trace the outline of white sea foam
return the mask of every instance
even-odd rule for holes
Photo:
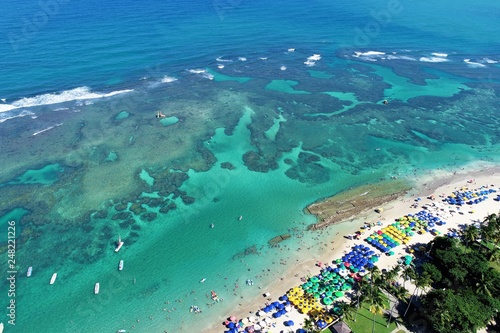
[[[374,51],[368,51],[366,52],[354,52],[354,53],[353,57],[363,59],[361,60],[369,61],[373,61],[373,62],[377,61],[378,58],[385,59],[385,54],[384,52]]]
[[[206,72],[206,70],[202,69],[190,69],[187,71],[193,74],[201,74]]]
[[[306,59],[314,61],[319,61],[321,59],[321,55],[319,54],[314,54]]]
[[[10,104],[0,104],[0,112],[3,112],[19,108],[31,107],[35,106],[55,104],[60,103],[78,100],[85,100],[109,97],[120,94],[131,92],[134,90],[121,90],[108,93],[102,93],[92,92],[89,87],[84,86],[65,91],[58,93],[51,93],[39,95],[32,97],[26,97],[18,100]]]
[[[170,83],[178,80],[177,78],[165,75],[161,80],[161,83]]]
[[[499,62],[488,58],[483,58],[483,61],[486,63],[491,64],[495,64]]]
[[[379,57],[385,55],[385,53],[384,52],[374,51],[368,51],[366,52],[354,52],[353,58],[354,57],[370,57],[375,56]]]
[[[223,69],[225,66],[222,64],[220,64],[217,66],[219,69]]]
[[[474,62],[469,59],[464,59],[463,61],[469,66],[467,67],[476,68],[486,67],[486,65],[478,62]]]
[[[266,60],[269,58],[265,57],[261,57],[258,59],[262,60]]]
[[[209,73],[204,69],[189,69],[188,72],[190,73],[199,75],[210,80],[212,80],[214,79],[214,75]]]
[[[418,61],[425,62],[431,62],[433,63],[446,62],[450,60],[442,57],[422,57],[418,59],[420,60]]]
[[[10,119],[11,119],[28,116],[32,116],[33,119],[37,118],[36,117],[34,113],[26,110],[22,110],[20,113],[13,115],[8,114],[6,113],[0,114],[0,123],[2,123]]]
[[[436,53],[431,53],[431,55],[438,57],[439,57],[445,58],[449,55],[445,53],[440,53],[434,52]]]
[[[56,127],[58,127],[62,125],[64,123],[61,123],[57,124],[36,132],[31,135],[35,136],[42,133],[52,129]]]
[[[16,109],[16,107],[12,105],[8,104],[0,104],[0,112],[4,112],[14,109]]]
[[[248,60],[247,59],[246,57],[245,57],[238,57],[238,60],[243,62]]]
[[[221,62],[232,62],[232,60],[228,59],[223,59],[222,57],[218,57],[217,59],[216,57],[216,61]]]
[[[294,52],[295,50],[295,48],[290,48],[289,47],[288,52]]]
[[[404,60],[411,61],[415,61],[418,60],[410,56],[398,55],[388,55],[386,58],[386,59],[391,60]]]
[[[318,60],[319,61],[321,59],[321,55],[319,54],[313,54],[312,56],[308,57],[306,61],[303,63],[306,64],[308,66],[314,66]]]
[[[288,68],[286,66],[282,66],[281,65],[280,70],[284,71]]]

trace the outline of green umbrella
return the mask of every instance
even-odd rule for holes
[[[344,290],[348,290],[352,289],[352,284],[347,283],[345,284],[344,284],[342,289]]]
[[[324,299],[322,300],[325,305],[329,305],[333,303],[333,299],[329,297],[324,297],[326,298],[322,298]]]
[[[337,297],[341,297],[345,294],[342,293],[344,292],[339,291],[335,292],[335,296]]]

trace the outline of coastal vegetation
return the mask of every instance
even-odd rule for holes
[[[418,274],[414,275],[416,287],[414,294],[420,298],[421,304],[416,314],[425,319],[431,329],[437,332],[447,333],[474,332],[480,328],[487,327],[489,332],[497,332],[500,319],[500,271],[497,265],[499,259],[500,215],[490,213],[478,227],[472,225],[465,228],[461,239],[457,239],[445,237],[437,237],[429,244],[428,261],[421,265]],[[432,287],[426,294],[420,297],[418,292],[427,286]],[[496,329],[489,323],[496,322]]]
[[[500,320],[500,272],[499,265],[500,214],[487,215],[479,226],[470,225],[463,228],[461,238],[437,237],[427,245],[427,250],[417,255],[418,265],[411,264],[406,266],[399,265],[387,270],[380,271],[377,267],[371,268],[365,278],[358,281],[353,303],[342,302],[337,304],[341,311],[341,319],[345,320],[354,332],[392,332],[396,327],[397,322],[409,327],[416,323],[416,328],[443,333],[475,332],[479,329],[486,327],[487,332],[498,332]],[[405,281],[402,285],[396,282],[400,277]]]

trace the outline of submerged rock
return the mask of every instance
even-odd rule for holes
[[[286,234],[280,235],[275,237],[268,241],[268,244],[272,247],[276,246],[281,242],[287,239],[291,238],[291,235],[287,233]]]
[[[225,162],[221,163],[221,168],[230,170],[234,170],[236,168],[232,163],[228,162]]]
[[[142,215],[141,216],[141,220],[150,222],[157,218],[157,213],[151,212],[149,212]]]

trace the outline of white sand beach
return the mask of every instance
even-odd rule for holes
[[[443,236],[451,230],[459,230],[464,226],[483,220],[487,215],[500,212],[500,202],[493,199],[500,193],[500,169],[491,167],[475,171],[460,170],[455,173],[439,172],[419,181],[421,185],[406,195],[381,206],[381,213],[377,213],[372,210],[361,213],[353,219],[349,220],[352,225],[351,233],[357,231],[364,222],[376,222],[376,225],[366,232],[357,240],[350,240],[340,235],[330,235],[333,249],[326,250],[317,257],[311,258],[301,258],[294,267],[283,273],[283,279],[278,279],[271,284],[258,290],[258,294],[233,312],[227,314],[227,317],[233,316],[238,319],[243,319],[246,324],[249,318],[255,323],[260,323],[266,327],[261,332],[295,332],[297,328],[302,326],[307,315],[301,313],[295,308],[279,318],[274,318],[260,310],[268,303],[276,301],[289,290],[304,283],[299,278],[310,274],[315,275],[321,272],[317,262],[328,264],[352,250],[353,246],[360,244],[369,246],[365,239],[369,234],[392,224],[395,220],[408,214],[414,214],[423,210],[430,212],[435,216],[440,217],[447,224],[434,227]],[[381,254],[376,265],[379,269],[389,269],[396,265],[401,257],[407,254],[406,250],[418,243],[429,243],[435,236],[428,232],[424,234],[415,234],[406,245],[401,244],[393,249],[395,255],[389,256]],[[442,199],[459,190],[464,191],[469,190],[474,191],[484,189],[494,189],[497,193],[491,193],[485,201],[471,205],[466,204],[460,207],[443,202]],[[227,318],[219,318],[218,323],[211,327],[207,327],[205,332],[223,332],[227,330],[221,323]],[[283,324],[289,320],[293,320],[294,326],[288,327]],[[375,253],[382,253],[374,248]],[[269,293],[267,297],[263,293]]]

